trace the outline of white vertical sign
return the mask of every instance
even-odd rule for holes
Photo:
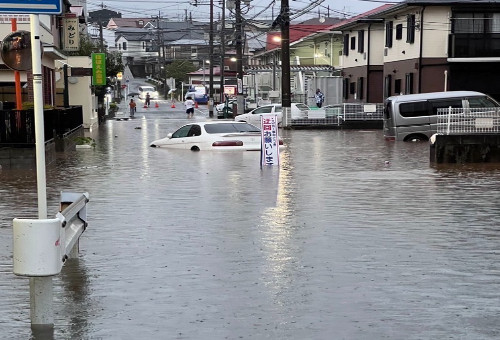
[[[63,25],[64,45],[63,49],[66,51],[78,51],[80,48],[79,24],[79,19],[75,17],[67,17],[63,19]]]
[[[261,165],[279,165],[279,145],[278,122],[278,118],[276,114],[265,114],[261,116]]]

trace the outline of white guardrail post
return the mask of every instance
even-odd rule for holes
[[[24,219],[14,218],[13,223],[13,271],[15,275],[30,277],[31,326],[52,327],[54,322],[52,305],[53,297],[52,276],[59,274],[65,261],[69,258],[78,256],[79,239],[87,226],[87,211],[86,207],[89,200],[89,194],[61,192],[60,212],[52,219]]]

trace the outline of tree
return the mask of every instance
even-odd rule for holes
[[[115,51],[111,52],[106,52],[106,75],[109,77],[114,77],[120,72],[124,71],[124,66],[122,60],[122,53]],[[80,49],[77,51],[67,52],[68,55],[73,56],[88,56],[90,57],[92,53],[96,53],[100,52],[100,47],[98,43],[94,41],[86,34],[80,34]]]
[[[197,70],[197,67],[189,60],[175,60],[166,66],[165,70],[166,78],[172,78],[176,79],[176,86],[179,87],[180,83],[189,81],[188,73],[192,72]]]

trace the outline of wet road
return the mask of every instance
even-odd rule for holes
[[[56,214],[60,191],[90,192],[89,227],[82,237],[80,259],[67,262],[62,274],[55,278],[55,325],[53,337],[37,335],[37,339],[445,339],[498,339],[500,335],[499,187],[500,167],[460,167],[436,168],[429,165],[428,144],[385,143],[381,131],[298,130],[281,132],[288,148],[283,152],[281,168],[259,168],[259,153],[217,153],[149,148],[148,142],[164,136],[187,121],[181,111],[162,106],[157,111],[139,109],[138,118],[130,121],[109,121],[93,133],[97,143],[96,149],[62,154],[47,169],[49,216]],[[36,175],[33,170],[0,170],[0,332],[2,339],[30,339],[28,280],[12,275],[12,217],[36,217]],[[195,119],[206,119],[199,113]]]

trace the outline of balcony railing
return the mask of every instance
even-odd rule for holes
[[[0,112],[0,146],[34,147],[35,143],[35,137],[34,110],[4,110]],[[83,114],[81,105],[72,107],[44,110],[44,132],[45,142],[50,141],[57,137],[62,138],[67,134],[82,126],[83,122]]]
[[[500,57],[500,34],[474,34],[453,34],[449,35],[449,49],[448,54],[449,58],[487,58]]]

